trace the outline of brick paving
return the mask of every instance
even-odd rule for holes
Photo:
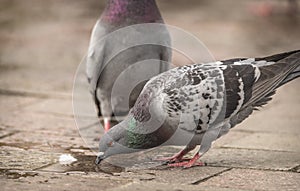
[[[106,2],[99,0],[80,1],[76,0],[49,1],[27,0],[1,0],[0,5],[1,9],[0,18],[0,145],[0,178],[1,190],[159,190],[299,190],[300,166],[300,96],[300,79],[296,80],[279,89],[272,102],[260,111],[255,113],[244,122],[214,144],[212,149],[202,158],[208,166],[188,169],[170,168],[163,166],[141,169],[117,167],[104,163],[100,168],[94,165],[94,154],[80,134],[75,124],[72,106],[72,89],[75,72],[87,49],[90,31]],[[246,8],[259,1],[248,1],[229,0],[225,1],[191,0],[189,4],[181,0],[173,0],[171,5],[168,0],[157,0],[167,24],[180,27],[194,34],[201,39],[217,59],[236,57],[261,56],[299,48],[300,24],[299,16],[292,19],[284,13],[284,1],[273,1],[276,6],[274,16],[265,18],[252,15]],[[70,154],[78,160],[70,165],[63,165],[58,162],[60,154]],[[95,131],[85,128],[84,134],[94,139]],[[176,148],[165,148],[161,153],[171,154]],[[175,56],[175,64],[186,64]]]

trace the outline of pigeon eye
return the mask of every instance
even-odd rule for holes
[[[108,143],[107,142],[107,146],[111,147],[112,145],[113,147],[114,142],[112,141]]]

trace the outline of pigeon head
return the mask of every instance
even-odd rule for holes
[[[133,24],[146,23],[161,22],[162,20],[161,15],[157,6],[155,0],[108,0],[107,6],[106,7],[102,15],[102,21],[103,21],[114,24],[120,25],[121,23],[126,24]]]
[[[99,164],[103,160],[111,156],[119,154],[123,154],[137,152],[146,149],[152,148],[157,146],[161,144],[163,139],[157,135],[162,133],[159,130],[157,131],[147,133],[145,130],[146,129],[143,123],[138,122],[133,116],[127,118],[117,125],[113,127],[100,138],[99,147],[99,152],[96,160],[96,164]]]
[[[96,160],[96,164],[98,164],[103,160],[111,156],[119,154],[123,154],[135,152],[140,151],[137,149],[133,149],[135,148],[131,147],[130,142],[132,137],[130,137],[130,130],[127,128],[134,128],[134,126],[132,126],[132,119],[130,119],[128,123],[128,120],[125,120],[120,123],[112,128],[107,132],[100,138],[99,147],[99,152]],[[136,142],[137,146],[140,143]]]

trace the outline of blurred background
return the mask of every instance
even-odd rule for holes
[[[71,93],[74,75],[77,67],[87,50],[91,30],[105,6],[106,0],[49,0],[45,1],[35,0],[0,0],[0,90],[6,90],[31,91],[49,93],[54,92]],[[290,6],[289,0],[208,0],[156,0],[166,23],[179,27],[197,36],[208,48],[216,59],[223,59],[235,57],[263,56],[300,48],[300,24],[299,14],[294,9],[294,5]],[[182,64],[179,60],[173,59],[176,65]]]

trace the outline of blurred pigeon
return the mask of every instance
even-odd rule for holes
[[[105,130],[110,128],[111,115],[123,115],[128,113],[130,107],[132,107],[146,82],[146,81],[136,85],[134,78],[136,74],[141,74],[152,77],[169,69],[169,67],[161,61],[170,61],[171,57],[170,44],[170,36],[168,30],[163,24],[164,22],[156,4],[155,0],[108,0],[107,5],[102,15],[95,25],[93,30],[91,36],[86,63],[86,70],[92,96],[96,106],[99,117],[103,115]],[[128,98],[121,93],[112,94],[113,87],[116,80],[124,70],[141,61],[155,59],[158,64],[154,64],[150,66],[131,68],[132,75],[123,80],[123,85],[119,85],[118,91],[123,92],[127,92],[126,88],[133,86],[135,87]],[[144,23],[150,24],[143,27],[133,27],[122,31],[121,28]],[[154,28],[151,24],[159,24],[162,26]]]
[[[300,50],[275,55],[263,58],[241,58],[205,64],[188,65],[172,69],[153,78],[146,84],[136,103],[125,120],[120,123],[107,132],[100,140],[100,152],[97,158],[96,163],[112,155],[133,152],[164,145],[181,145],[186,147],[173,157],[162,159],[167,161],[170,166],[182,166],[187,168],[192,166],[204,164],[197,160],[209,150],[213,141],[225,134],[232,128],[247,118],[253,111],[266,104],[271,100],[271,96],[275,94],[276,89],[290,81],[300,76]],[[196,147],[199,144],[200,148],[195,156],[191,159],[187,161],[183,160],[183,156]]]
[[[264,17],[268,17],[273,15],[277,12],[281,13],[282,12],[286,12],[288,15],[293,16],[297,16],[297,15],[299,11],[298,4],[298,0],[288,0],[286,1],[287,7],[277,5],[277,8],[275,5],[279,3],[277,2],[271,2],[270,0],[266,0],[268,1],[256,2],[251,6],[249,7],[251,12],[256,15],[259,16]],[[283,10],[281,8],[287,8]]]

